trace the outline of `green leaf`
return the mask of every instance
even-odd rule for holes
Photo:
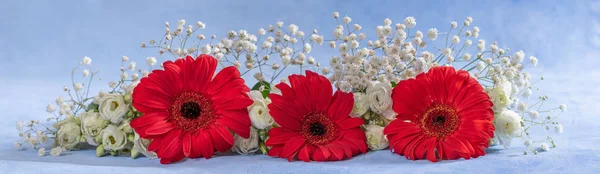
[[[98,109],[99,105],[92,102],[93,103],[90,103],[87,107],[86,111],[94,110],[92,111],[97,112],[98,112]]]
[[[268,98],[269,93],[270,95],[270,90],[266,89],[263,91],[262,90],[262,94],[263,98]]]
[[[265,86],[265,89],[270,89],[270,84],[268,82],[264,81],[260,81],[256,83],[251,89],[252,90],[260,90],[258,89],[262,86]]]
[[[397,85],[397,83],[395,82],[391,82],[392,87],[396,87]]]

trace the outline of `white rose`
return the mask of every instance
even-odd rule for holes
[[[370,109],[374,112],[381,114],[386,118],[390,120],[394,119],[395,113],[392,109],[392,100],[391,96],[392,88],[390,83],[385,82],[373,81],[368,86],[366,90],[366,94],[368,99]]]
[[[512,92],[512,85],[509,81],[503,80],[502,81],[496,84],[493,88],[488,91],[488,95],[489,95],[493,103],[493,110],[497,112],[507,108],[510,104],[511,100],[510,101],[510,96]]]
[[[271,103],[270,99],[266,98],[268,99],[263,98],[262,93],[258,91],[254,90],[247,93],[254,102],[253,104],[248,107],[250,119],[251,119],[252,125],[258,129],[264,129],[273,125],[274,123],[274,119],[270,116],[268,107],[267,107],[269,103]]]
[[[369,125],[365,125],[365,131],[367,139],[367,143],[370,149],[375,150],[380,150],[388,147],[389,143],[387,139],[383,133],[384,127],[372,124],[367,124]]]
[[[139,134],[135,133],[135,137],[133,142],[134,144],[133,149],[138,153],[140,153],[147,157],[151,159],[153,159],[157,158],[157,154],[156,153],[152,151],[148,151],[148,149],[147,149],[151,141],[140,137]]]
[[[105,150],[119,150],[124,149],[126,144],[127,144],[127,136],[125,132],[124,132],[118,127],[114,125],[108,125],[105,129],[101,131],[102,140],[102,144]]]
[[[99,106],[99,111],[101,115],[104,119],[109,120],[113,123],[115,124],[119,124],[123,119],[123,117],[126,113],[128,111],[128,107],[125,103],[123,96],[119,94],[106,94],[100,99]]]
[[[98,136],[102,130],[106,125],[105,120],[99,115],[101,114],[92,111],[88,111],[88,112],[81,113],[79,116],[81,120],[81,131],[84,136],[85,136],[87,143],[91,145],[96,146],[99,144],[96,140],[96,136]]]
[[[67,149],[75,149],[75,147],[79,144],[80,140],[81,134],[79,123],[75,120],[63,120],[55,125],[57,128],[56,141],[58,145]]]
[[[234,144],[232,148],[232,151],[240,154],[245,155],[254,153],[259,150],[259,138],[258,133],[255,128],[251,128],[250,135],[249,139],[244,139],[244,138],[238,135],[234,135]]]
[[[514,138],[521,136],[521,130],[522,130],[520,122],[522,118],[517,113],[511,110],[505,110],[496,115],[494,120],[495,134],[498,139],[500,144],[505,148],[509,148],[513,137]]]
[[[357,118],[362,116],[363,115],[368,111],[369,107],[368,99],[366,95],[363,93],[362,93],[356,92],[358,93],[354,93],[354,105],[351,113],[351,117]]]

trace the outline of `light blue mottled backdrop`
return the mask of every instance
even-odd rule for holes
[[[415,172],[420,173],[443,172],[546,173],[598,173],[600,169],[600,149],[597,145],[600,141],[598,118],[600,110],[600,72],[597,68],[600,64],[600,1],[545,1],[430,1],[318,1],[276,1],[270,2],[240,1],[102,1],[98,0],[56,1],[2,0],[0,7],[0,173],[66,173],[64,171],[94,173],[122,173],[126,172],[147,173],[179,172],[184,173],[282,173],[381,173]],[[296,24],[306,31],[315,28],[329,37],[335,23],[331,17],[333,10],[350,16],[372,35],[375,26],[381,24],[383,19],[387,17],[398,23],[408,16],[414,16],[417,20],[417,27],[423,31],[435,26],[442,32],[451,20],[462,21],[468,16],[475,18],[473,25],[479,26],[482,31],[480,37],[489,42],[498,41],[500,46],[524,50],[527,55],[536,55],[540,61],[539,66],[529,71],[546,76],[547,80],[537,85],[542,89],[533,95],[550,95],[550,104],[566,103],[569,108],[568,113],[561,116],[560,120],[564,125],[565,135],[556,137],[559,147],[538,155],[521,155],[524,148],[521,141],[515,140],[513,149],[500,151],[498,147],[488,149],[488,155],[479,159],[451,161],[432,163],[425,161],[409,161],[385,151],[361,155],[350,161],[323,163],[288,162],[284,160],[261,156],[244,157],[240,156],[225,156],[209,160],[199,159],[167,166],[159,165],[157,160],[118,158],[96,158],[93,151],[80,152],[58,158],[37,156],[35,151],[18,152],[12,147],[16,137],[15,121],[46,118],[45,106],[62,93],[62,86],[70,84],[69,76],[72,67],[85,55],[93,59],[92,68],[102,71],[103,82],[96,83],[92,90],[105,88],[108,81],[119,77],[120,57],[126,55],[138,62],[138,66],[144,66],[145,57],[156,55],[154,50],[139,48],[140,42],[159,37],[163,32],[163,23],[168,20],[173,24],[182,17],[190,21],[202,20],[208,25],[204,33],[223,36],[228,29],[245,29],[251,32],[279,21]],[[315,48],[313,56],[325,65],[333,53],[330,49]],[[170,57],[158,57],[159,62]]]

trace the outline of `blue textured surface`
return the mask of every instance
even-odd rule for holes
[[[54,157],[50,156],[38,157],[36,151],[18,151],[12,148],[12,143],[7,141],[0,141],[0,173],[90,173],[169,173],[173,172],[180,173],[414,173],[454,173],[458,172],[491,173],[597,173],[600,169],[600,149],[598,145],[600,141],[598,126],[591,126],[583,124],[577,124],[573,126],[565,125],[566,135],[557,137],[558,148],[536,155],[522,155],[524,147],[519,145],[521,141],[515,140],[516,146],[508,150],[500,149],[496,146],[486,150],[487,155],[476,159],[447,161],[433,163],[424,160],[416,161],[411,161],[385,150],[358,156],[350,160],[335,162],[289,162],[284,159],[270,157],[263,155],[246,156],[234,155],[220,155],[208,160],[202,159],[189,159],[172,165],[161,165],[158,160],[150,160],[146,158],[140,158],[133,160],[127,157],[110,157],[97,158],[93,150],[70,152],[66,155],[61,157]]]

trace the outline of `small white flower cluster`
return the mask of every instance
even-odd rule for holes
[[[391,106],[390,96],[392,85],[402,80],[412,78],[430,68],[441,65],[452,66],[469,72],[473,78],[478,80],[490,97],[494,105],[493,109],[495,113],[496,142],[508,148],[513,138],[521,138],[527,142],[548,142],[555,146],[554,140],[546,133],[546,141],[532,141],[532,137],[529,133],[529,129],[533,127],[542,127],[548,131],[552,125],[558,134],[563,132],[562,124],[556,121],[557,115],[549,115],[541,120],[538,115],[549,113],[557,110],[566,111],[566,105],[548,110],[540,110],[547,97],[543,96],[534,104],[530,105],[526,104],[533,92],[535,83],[528,72],[523,71],[525,66],[525,54],[522,50],[511,54],[509,48],[502,48],[495,42],[486,47],[486,40],[478,39],[476,47],[472,47],[473,41],[480,37],[480,28],[476,26],[471,27],[474,18],[467,17],[462,26],[458,26],[457,22],[451,22],[450,31],[441,34],[436,28],[432,28],[427,31],[425,40],[423,32],[414,29],[416,22],[415,17],[407,17],[403,22],[392,25],[391,19],[384,19],[382,25],[376,26],[375,36],[373,40],[367,39],[359,24],[351,24],[350,18],[345,16],[342,25],[337,25],[333,32],[333,39],[328,46],[338,50],[341,56],[335,56],[329,61],[333,72],[328,78],[339,88],[345,91],[353,92],[355,97],[355,104],[352,114],[356,117],[363,117],[368,123],[382,126],[396,114],[385,110]],[[529,56],[529,64],[537,67],[538,59],[533,56]],[[431,40],[433,47],[427,47],[427,40]],[[335,12],[333,17],[338,20],[339,13]],[[529,119],[522,116],[528,113]]]
[[[15,148],[22,149],[24,144],[30,144],[34,149],[38,148],[38,155],[45,156],[47,146],[51,146],[50,155],[55,156],[60,156],[67,150],[78,150],[82,143],[92,146],[97,146],[96,150],[98,157],[108,154],[117,155],[128,151],[134,159],[140,153],[152,158],[157,155],[152,152],[147,152],[148,141],[137,137],[129,125],[129,121],[140,115],[131,105],[133,88],[139,83],[139,77],[137,73],[133,73],[131,77],[127,76],[127,72],[136,70],[136,63],[129,61],[129,57],[122,56],[121,79],[117,82],[110,81],[109,85],[112,89],[109,93],[101,92],[90,98],[89,89],[83,90],[85,84],[73,82],[73,91],[65,86],[64,90],[69,96],[68,101],[59,96],[53,104],[47,104],[46,110],[51,116],[46,120],[55,122],[52,127],[48,127],[36,120],[29,121],[26,125],[23,121],[16,124],[23,141],[15,142]],[[77,67],[73,69],[72,79],[81,66],[90,66],[92,59],[86,56]],[[87,69],[82,70],[84,80],[89,80],[87,84],[90,85],[96,73],[92,73]],[[148,58],[147,63],[151,66],[157,63],[155,58]],[[54,139],[54,144],[48,145],[49,139]],[[142,69],[137,69],[138,72],[142,73]],[[148,71],[144,71],[146,76]],[[124,68],[126,64],[128,68]]]
[[[165,37],[158,42],[151,40],[149,48],[159,48],[159,54],[169,53],[176,58],[184,57],[189,55],[195,57],[201,54],[207,54],[211,55],[218,60],[221,67],[230,66],[234,66],[238,68],[242,75],[253,72],[253,76],[258,82],[265,81],[270,84],[274,82],[281,73],[290,66],[298,66],[301,72],[303,69],[312,68],[314,72],[319,70],[320,65],[315,58],[309,56],[315,44],[322,45],[325,38],[314,29],[310,34],[300,30],[297,25],[291,24],[285,27],[283,22],[278,22],[265,28],[259,28],[256,34],[252,34],[245,30],[234,31],[232,30],[227,32],[226,36],[215,43],[213,40],[218,40],[213,34],[208,42],[205,35],[195,33],[200,28],[204,28],[206,25],[199,21],[199,28],[195,28],[190,25],[187,27],[186,34],[182,35],[183,27],[185,20],[181,19],[178,23],[177,29],[172,33],[167,21]],[[155,64],[157,60],[148,58],[147,63],[151,65]],[[181,47],[177,48],[173,48],[174,42]],[[197,35],[195,40],[191,35]],[[142,46],[147,47],[144,42]]]

